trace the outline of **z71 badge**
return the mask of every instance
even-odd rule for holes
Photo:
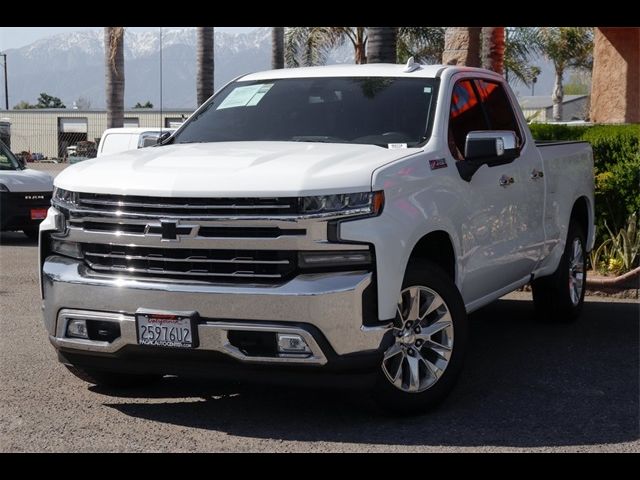
[[[439,159],[437,159],[429,160],[429,163],[431,170],[434,170],[442,168],[447,168],[448,166],[446,160],[443,158]]]

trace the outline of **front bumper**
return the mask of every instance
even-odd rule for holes
[[[175,354],[175,361],[198,358],[204,354],[214,354],[212,358],[224,358],[235,363],[304,366],[336,365],[346,358],[361,356],[377,357],[383,348],[388,330],[386,325],[368,327],[363,325],[363,302],[366,298],[365,291],[374,288],[371,272],[347,272],[300,275],[283,285],[232,285],[198,284],[126,278],[97,274],[80,261],[55,255],[46,258],[42,269],[44,322],[54,347],[68,358],[83,356],[99,357],[104,369],[112,358],[115,364],[132,352],[139,358],[155,358],[160,352],[173,353],[159,347],[145,347],[138,345],[134,313],[140,309],[171,311],[197,311],[200,317],[198,327],[199,347]],[[240,330],[262,331],[300,334],[306,341],[313,353],[305,358],[248,357],[230,344],[227,333]],[[66,320],[69,311],[118,322],[120,326],[120,337],[110,342],[66,338]]]

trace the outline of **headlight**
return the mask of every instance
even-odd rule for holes
[[[61,188],[55,187],[54,189],[52,198],[53,202],[67,204],[73,204],[77,203],[77,192],[72,192]]]
[[[0,183],[0,192],[8,192],[10,191],[6,185],[2,183]]]
[[[382,210],[384,203],[384,191],[369,192],[319,196],[310,196],[301,198],[302,214],[329,214],[334,213],[341,216],[354,215],[378,215]]]

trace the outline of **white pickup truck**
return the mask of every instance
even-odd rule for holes
[[[439,65],[423,66],[410,63],[406,66],[381,64],[288,69],[249,74],[231,82],[209,99],[163,145],[111,155],[110,161],[90,160],[66,169],[56,179],[53,203],[40,230],[40,263],[45,326],[62,363],[81,378],[103,385],[137,384],[166,374],[343,385],[369,388],[382,406],[401,413],[427,410],[445,397],[459,376],[467,346],[467,314],[530,282],[539,316],[562,322],[577,318],[583,304],[587,255],[594,243],[594,191],[591,147],[586,143],[536,144],[504,78],[486,70]]]

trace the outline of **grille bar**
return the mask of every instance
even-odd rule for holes
[[[87,262],[90,267],[95,270],[102,271],[120,272],[139,273],[159,275],[164,277],[179,276],[223,277],[250,278],[279,279],[283,277],[281,274],[262,274],[246,271],[238,271],[230,273],[223,273],[219,272],[213,273],[208,272],[191,270],[187,271],[178,271],[159,269],[143,268],[120,266],[105,266],[96,264],[91,262]]]
[[[164,256],[142,255],[129,255],[114,253],[99,253],[85,252],[85,256],[93,257],[108,258],[131,260],[161,261],[166,262],[176,262],[207,263],[243,264],[272,265],[288,265],[292,262],[288,260],[261,260],[237,258],[229,259],[212,259],[195,256],[191,256],[184,258],[173,258]]]
[[[80,200],[79,204],[85,204],[105,206],[124,207],[134,207],[160,209],[170,209],[185,208],[197,210],[200,209],[204,210],[209,209],[227,209],[231,210],[246,209],[292,209],[291,205],[239,205],[233,204],[227,205],[219,204],[203,205],[181,204],[157,204],[130,202],[118,201],[92,200],[88,200]]]

